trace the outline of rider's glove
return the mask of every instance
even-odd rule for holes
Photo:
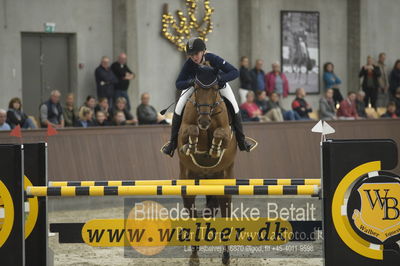
[[[186,81],[188,82],[188,88],[194,86],[195,84],[195,79],[190,79]]]
[[[219,74],[218,73],[217,78],[219,89],[222,89],[226,87],[226,80],[225,82]]]

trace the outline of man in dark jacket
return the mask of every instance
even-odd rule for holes
[[[110,105],[112,105],[114,96],[114,92],[115,88],[114,87],[118,82],[118,80],[109,66],[110,61],[108,57],[104,56],[103,56],[101,60],[101,64],[96,68],[95,72],[95,76],[97,88],[97,94],[98,98],[102,98],[103,97],[107,98]]]
[[[374,64],[372,57],[368,56],[367,60],[367,64],[362,67],[358,76],[363,78],[362,87],[363,91],[365,92],[366,96],[364,100],[365,102],[365,106],[366,104],[367,108],[370,101],[372,107],[376,109],[376,103],[378,95],[379,83],[378,79],[381,75],[380,68]]]
[[[265,82],[265,73],[262,68],[263,64],[263,60],[257,58],[255,66],[251,71],[252,83],[252,88],[256,94],[257,91],[261,91],[266,89]]]
[[[251,73],[249,69],[249,60],[247,56],[243,56],[241,59],[240,64],[239,75],[240,73],[240,86],[239,90],[240,100],[243,104],[246,100],[247,92],[253,90],[252,86],[253,84],[252,77]]]
[[[127,92],[129,87],[130,81],[131,80],[135,78],[134,74],[127,65],[127,56],[125,53],[121,53],[118,58],[118,60],[111,65],[111,68],[114,74],[117,78],[118,82],[115,86],[114,99],[116,99],[120,97],[124,97],[127,101],[127,108],[130,112],[131,109],[129,97]]]
[[[57,128],[61,128],[64,127],[63,109],[62,108],[60,103],[60,99],[61,93],[57,90],[53,90],[50,95],[50,99],[43,103],[40,107],[40,119],[41,127],[47,127],[49,124]]]
[[[302,120],[310,120],[309,113],[312,112],[312,109],[310,104],[305,101],[306,92],[305,92],[304,88],[299,88],[297,89],[296,90],[296,97],[295,99],[292,103],[292,109],[299,115]]]

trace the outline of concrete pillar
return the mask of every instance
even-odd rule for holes
[[[360,82],[358,77],[358,73],[360,69],[361,61],[361,39],[360,34],[361,30],[360,25],[360,0],[348,0],[347,3],[347,62],[348,84],[347,91],[354,91],[358,90],[360,86]]]
[[[112,24],[113,32],[113,55],[115,59],[121,51],[127,51],[127,0],[112,0],[112,16],[113,26]]]
[[[138,58],[137,19],[136,9],[137,1],[135,0],[112,0],[113,24],[113,51],[114,59],[116,59],[119,53],[126,52],[128,60],[127,64],[136,75],[135,79],[131,80],[128,92],[131,104],[131,111],[135,116],[137,103],[139,102],[139,91],[138,86],[140,77],[138,67]]]
[[[251,59],[252,43],[252,17],[251,2],[253,2],[249,0],[243,1],[238,1],[239,32],[239,56],[248,56],[250,60]]]

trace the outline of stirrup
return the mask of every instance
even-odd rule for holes
[[[258,146],[258,142],[252,138],[248,137],[245,137],[244,141],[243,139],[243,145],[245,145],[245,147],[240,148],[239,142],[238,145],[240,150],[243,151],[251,152],[253,150]]]
[[[160,150],[161,153],[168,155],[171,157],[173,157],[174,153],[176,148],[174,146],[173,148],[173,143],[170,141],[169,141],[163,145]]]

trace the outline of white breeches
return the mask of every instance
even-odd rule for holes
[[[187,89],[183,91],[182,90],[181,96],[175,107],[175,113],[178,115],[182,115],[182,113],[187,101],[190,97],[194,91],[194,87],[191,87]],[[224,97],[230,102],[234,109],[234,112],[237,113],[239,112],[239,107],[232,90],[229,84],[227,82],[225,88],[219,90],[220,94]]]

